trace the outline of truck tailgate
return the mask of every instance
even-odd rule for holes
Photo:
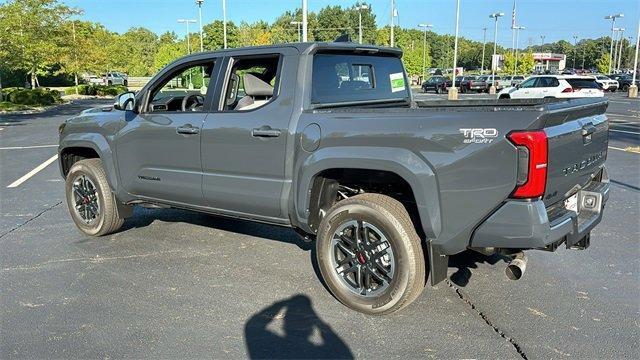
[[[567,102],[555,103],[548,106],[549,110],[542,118],[548,142],[547,184],[543,201],[547,207],[565,199],[581,189],[597,176],[604,165],[607,154],[609,122],[604,114],[608,104],[606,100],[577,99]]]

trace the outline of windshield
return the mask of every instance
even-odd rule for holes
[[[606,76],[601,75],[596,77],[598,78],[596,79],[601,80],[608,80],[610,79]]]

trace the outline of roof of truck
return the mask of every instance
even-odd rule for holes
[[[293,43],[279,44],[272,45],[254,46],[235,48],[222,49],[213,51],[205,52],[206,53],[214,53],[216,54],[267,49],[272,49],[295,48],[302,54],[307,54],[319,51],[336,52],[342,52],[381,53],[400,57],[402,54],[402,50],[398,48],[394,48],[370,45],[360,44],[352,42],[297,42]],[[191,54],[196,56],[197,53]]]

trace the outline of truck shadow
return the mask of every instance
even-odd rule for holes
[[[329,325],[322,320],[314,310],[310,299],[306,295],[298,294],[284,300],[278,301],[256,313],[246,322],[244,330],[246,346],[249,358],[256,359],[352,359],[353,355],[346,344],[332,329]]]
[[[182,222],[250,236],[264,238],[268,239],[296,245],[302,250],[309,251],[314,247],[312,243],[304,242],[296,232],[289,228],[259,223],[246,220],[229,218],[225,217],[177,209],[148,209],[137,206],[134,211],[134,216],[127,219],[120,231],[126,231],[133,228],[138,228],[147,227],[156,220],[171,223]]]
[[[509,259],[501,255],[496,254],[489,256],[481,254],[475,251],[468,250],[466,251],[454,256],[450,256],[448,266],[451,268],[458,268],[449,278],[453,283],[461,287],[465,287],[468,283],[473,273],[471,269],[478,269],[478,264],[483,264],[495,265],[501,261],[507,263]]]

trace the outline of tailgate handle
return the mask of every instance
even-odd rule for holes
[[[590,124],[589,124],[582,127],[582,136],[587,136],[592,134],[595,132],[596,128],[594,125]]]

